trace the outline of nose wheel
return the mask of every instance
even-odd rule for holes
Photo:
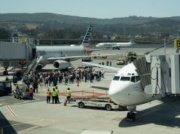
[[[127,115],[127,119],[131,119],[131,120],[135,121],[136,115],[136,113],[132,112],[128,112]]]

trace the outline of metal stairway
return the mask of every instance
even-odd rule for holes
[[[28,75],[31,71],[34,71],[41,60],[42,60],[43,56],[41,56],[36,59],[32,60],[32,61],[28,66],[24,73],[24,75]]]

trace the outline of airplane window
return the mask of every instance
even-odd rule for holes
[[[136,82],[136,81],[135,77],[132,77],[131,80],[132,82]]]
[[[138,76],[136,76],[136,82],[140,80],[140,77]]]
[[[114,76],[113,80],[119,80],[120,77],[118,76]]]
[[[130,77],[121,77],[121,81],[130,81]]]

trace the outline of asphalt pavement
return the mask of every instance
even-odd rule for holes
[[[126,117],[127,111],[106,111],[105,109],[87,108],[82,109],[78,108],[77,104],[73,102],[65,106],[63,105],[66,98],[64,94],[65,90],[70,87],[72,91],[74,96],[86,96],[94,94],[98,96],[106,95],[109,85],[113,77],[116,72],[106,70],[105,77],[100,81],[94,81],[93,83],[81,81],[79,86],[75,83],[66,85],[64,84],[59,84],[58,87],[60,91],[60,104],[47,104],[45,98],[45,93],[47,89],[44,85],[39,86],[39,92],[34,95],[35,99],[31,101],[29,100],[21,100],[15,99],[12,95],[8,96],[0,97],[0,132],[4,131],[5,134],[16,134],[14,133],[23,134],[50,134],[48,133],[57,134],[123,134],[131,133],[135,134],[150,134],[154,133],[161,134],[178,134],[180,130],[180,111],[179,98],[173,99],[169,98],[169,100],[164,103],[161,101],[157,100],[141,105],[137,106],[137,117],[136,121],[127,120]],[[120,56],[116,56],[103,60],[112,60],[112,66],[121,67],[121,66],[116,65],[117,60]],[[103,50],[102,54],[107,53],[116,53],[121,54],[125,52],[125,49],[111,51]],[[127,49],[131,51],[136,51],[141,56],[146,49],[145,48],[132,49]],[[77,61],[73,63],[77,66],[81,64],[81,61]],[[95,64],[96,63],[102,62],[102,59],[94,60]],[[167,50],[167,53],[171,53],[175,50],[173,49]],[[52,66],[49,65],[45,68],[54,69]],[[0,78],[2,80],[6,78],[2,75]],[[54,87],[48,87],[51,89]]]

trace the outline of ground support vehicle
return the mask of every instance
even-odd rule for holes
[[[12,93],[12,88],[11,81],[0,81],[0,96],[7,95]]]
[[[129,51],[128,53],[127,51],[126,58],[127,62],[133,62],[136,58],[137,60],[137,54],[135,52]]]
[[[117,63],[115,64],[120,65],[125,65],[132,62],[137,59],[137,54],[135,52],[129,51],[128,53],[127,51],[124,57],[125,58],[119,58]]]
[[[126,110],[126,107],[124,107],[120,106],[113,102],[110,98],[106,97],[103,97],[99,98],[77,98],[76,100],[76,104],[77,104],[79,108],[90,107],[104,108],[105,109],[108,111],[115,110]]]
[[[115,64],[120,65],[125,65],[126,63],[125,59],[119,59],[117,63]]]
[[[120,46],[115,46],[111,48],[113,49],[111,50],[116,50],[114,49],[120,50]]]
[[[14,98],[21,99],[30,99],[30,96],[28,92],[28,88],[26,84],[18,84],[14,90],[13,91]]]

